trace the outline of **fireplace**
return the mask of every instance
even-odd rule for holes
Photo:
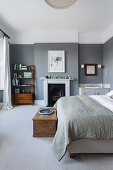
[[[62,91],[62,89],[58,90],[59,88],[57,88],[56,92],[57,90],[57,92],[54,93],[56,97],[53,97],[54,100],[57,100],[59,97],[64,96],[70,96],[70,81],[73,79],[50,79],[42,78],[40,79],[44,81],[44,105],[47,106],[50,104],[48,100],[49,99],[48,90],[51,90],[51,88],[50,87],[52,83],[53,86],[54,84],[54,88],[58,87],[60,85],[60,88],[62,87],[64,90],[64,92],[60,92]],[[47,88],[50,88],[50,89],[49,89]],[[54,105],[53,103],[52,105]],[[52,92],[53,94],[53,91]],[[55,104],[55,101],[54,102]]]
[[[50,107],[54,106],[54,105],[56,102],[60,97],[65,96],[65,84],[48,84],[48,106]]]

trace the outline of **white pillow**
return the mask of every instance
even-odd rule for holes
[[[111,97],[113,94],[113,90],[111,91],[110,92],[106,94],[106,96]]]

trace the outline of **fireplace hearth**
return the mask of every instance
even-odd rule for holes
[[[54,105],[58,99],[64,96],[65,96],[65,84],[48,84],[48,106],[50,107],[54,106]]]

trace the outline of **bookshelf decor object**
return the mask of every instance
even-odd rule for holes
[[[15,104],[32,104],[33,106],[34,102],[34,66],[32,65],[26,65],[18,64],[14,64],[11,69],[12,79],[12,103]]]

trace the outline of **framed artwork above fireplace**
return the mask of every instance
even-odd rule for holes
[[[48,51],[48,72],[65,72],[65,51],[58,51],[60,50],[54,51],[55,50],[51,51]]]

